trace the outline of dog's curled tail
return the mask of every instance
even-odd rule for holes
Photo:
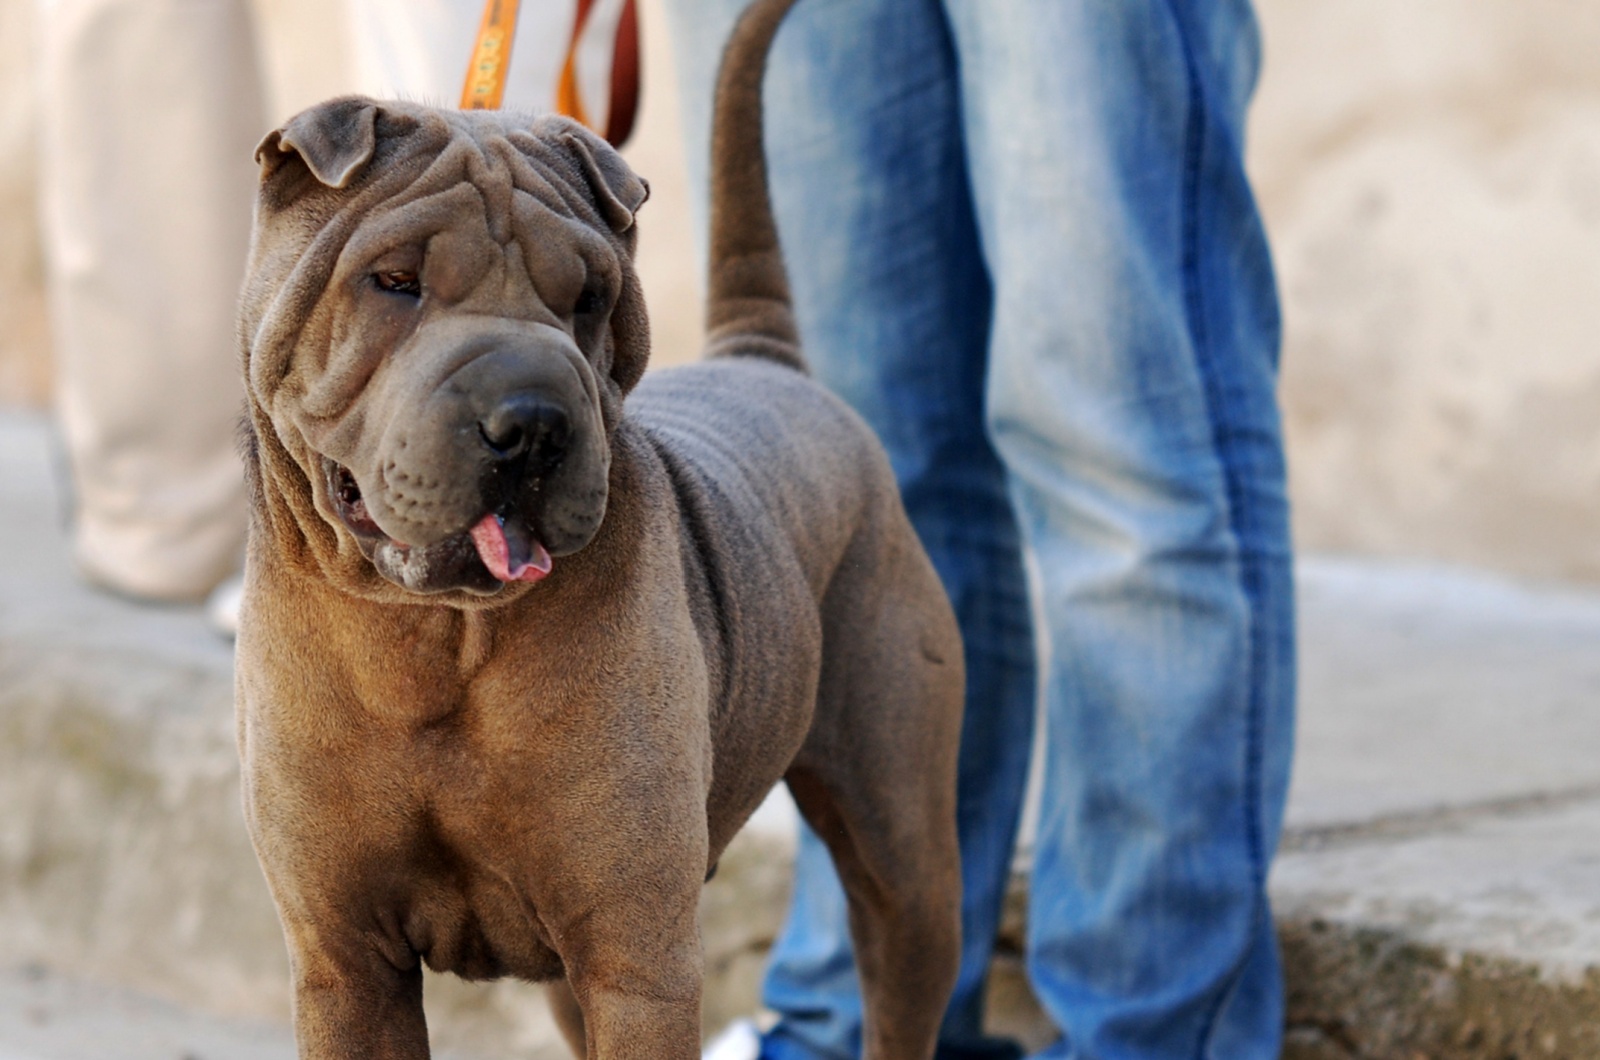
[[[763,141],[762,87],[768,51],[782,20],[796,0],[755,0],[741,17],[724,50],[716,88],[711,150],[710,241],[707,313],[707,356],[756,356],[806,371],[770,199]]]

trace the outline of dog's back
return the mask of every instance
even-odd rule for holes
[[[642,429],[666,466],[680,512],[686,582],[712,665],[711,722],[716,759],[708,809],[712,851],[718,850],[764,795],[774,735],[800,731],[780,719],[775,703],[795,700],[795,683],[815,681],[815,691],[798,698],[816,705],[802,742],[784,752],[792,761],[785,778],[813,822],[883,811],[881,776],[869,776],[853,743],[903,750],[927,777],[951,778],[964,678],[959,637],[944,591],[906,516],[887,457],[872,430],[840,400],[807,377],[769,194],[763,150],[761,88],[767,53],[792,0],[756,0],[732,34],[719,75],[712,152],[706,361],[647,375],[628,400],[628,420]],[[834,850],[846,869],[890,856],[926,866],[933,892],[949,883],[950,785],[916,784],[930,801],[898,810],[926,849],[891,844],[882,851]],[[761,679],[779,674],[790,688],[763,687]],[[720,660],[732,660],[739,672],[720,673]]]

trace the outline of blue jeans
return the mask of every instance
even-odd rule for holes
[[[940,1057],[1008,1055],[981,1031],[982,994],[1012,854],[1040,691],[1046,771],[1029,906],[1028,973],[1035,992],[1063,1035],[1048,1057],[1264,1060],[1280,1052],[1283,986],[1264,884],[1281,825],[1293,730],[1293,605],[1283,461],[1275,389],[1279,318],[1268,250],[1242,166],[1243,117],[1258,65],[1258,34],[1248,0],[802,0],[777,39],[765,91],[773,191],[807,353],[818,377],[849,400],[882,435],[907,506],[957,609],[970,666],[958,809],[965,884],[962,969],[941,1035]],[[764,999],[782,1018],[763,1043],[770,1058],[859,1056],[861,1017],[840,891],[822,846],[809,832],[801,840],[794,908],[773,957]],[[673,0],[693,181],[703,189],[710,89],[721,44],[744,0]]]

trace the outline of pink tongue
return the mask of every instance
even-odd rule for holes
[[[524,558],[512,559],[510,544],[507,539],[503,524],[497,516],[489,514],[472,527],[470,533],[482,561],[494,577],[503,582],[520,581],[535,582],[546,576],[551,570],[552,560],[545,548],[538,541],[531,541],[531,554]]]

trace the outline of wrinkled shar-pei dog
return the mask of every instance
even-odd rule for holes
[[[928,1058],[956,967],[959,875],[953,804],[963,674],[957,629],[934,572],[910,527],[881,447],[859,419],[805,375],[765,184],[759,95],[766,50],[791,0],[757,0],[730,42],[717,89],[708,360],[644,378],[648,329],[632,259],[645,185],[606,143],[571,121],[342,98],[311,108],[265,138],[253,250],[241,305],[254,511],[238,646],[239,726],[248,824],[289,941],[299,1055],[320,1060],[427,1058],[421,964],[473,979],[508,976],[547,982],[562,1031],[580,1055],[604,1058],[698,1056],[702,970],[696,900],[722,849],[780,777],[832,852],[847,891],[866,1008],[866,1057]]]

